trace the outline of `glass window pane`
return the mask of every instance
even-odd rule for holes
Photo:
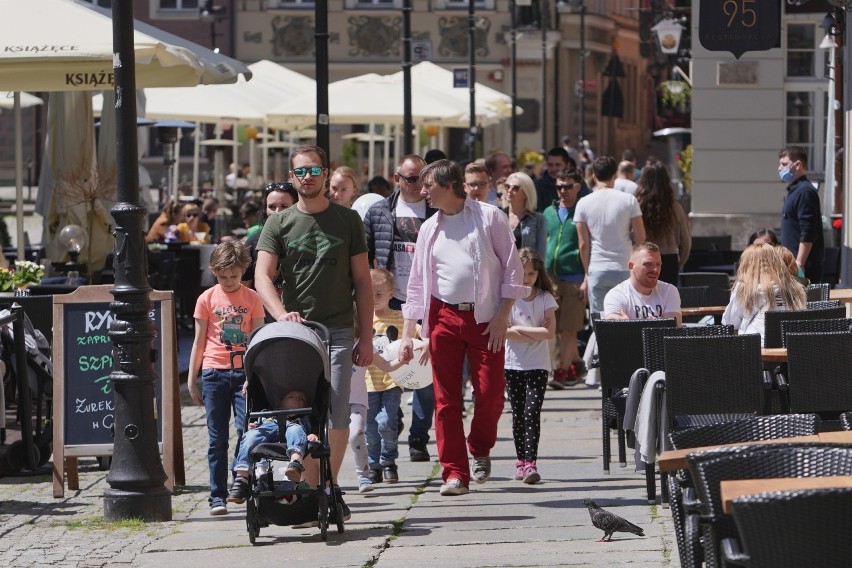
[[[787,57],[787,77],[810,77],[814,76],[814,52],[788,52]]]
[[[788,119],[786,127],[786,140],[787,144],[792,144],[801,145],[809,143],[812,141],[811,130],[811,120],[807,119]]]
[[[811,50],[815,48],[815,27],[811,24],[789,24],[787,30],[787,49],[807,49]]]

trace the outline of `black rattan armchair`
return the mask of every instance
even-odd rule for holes
[[[780,322],[788,320],[809,320],[832,319],[844,318],[846,315],[846,309],[842,305],[823,309],[810,309],[799,311],[767,311],[765,314],[765,321],[764,346],[768,348],[777,348],[783,346],[782,342]]]
[[[788,372],[785,385],[780,385],[783,390],[786,386],[787,409],[791,412],[819,412],[824,420],[829,417],[836,420],[839,414],[852,408],[852,333],[844,332],[815,332],[813,333],[788,333],[786,337],[788,360]]]
[[[617,411],[610,398],[616,392],[628,386],[631,375],[644,364],[642,349],[642,329],[649,327],[675,327],[675,320],[670,318],[655,320],[594,320],[594,326],[599,355],[602,398],[602,442],[604,471],[610,473],[610,436],[609,429],[614,425],[617,431],[619,455],[619,462],[626,465],[625,435],[623,428],[623,416]]]
[[[852,332],[852,319],[846,318],[838,318],[836,319],[806,320],[791,320],[781,321],[781,329],[782,345],[786,348],[786,334],[791,333],[820,332]]]
[[[830,289],[829,284],[822,283],[820,284],[813,284],[809,285],[805,288],[806,292],[806,299],[808,302],[825,301],[829,300]]]
[[[852,532],[852,488],[828,488],[806,490],[775,492],[737,497],[732,503],[734,518],[740,539],[727,538],[722,541],[722,551],[725,563],[753,568],[799,568],[803,566],[848,566],[852,558],[852,541],[849,537]]]
[[[852,474],[852,455],[847,446],[822,444],[779,444],[728,447],[692,453],[686,457],[700,503],[702,538],[705,560],[707,568],[722,566],[720,544],[724,538],[737,538],[737,529],[732,518],[723,513],[720,486],[721,480],[762,479],[785,477],[816,477]],[[781,533],[780,538],[787,537]]]
[[[840,415],[839,419],[841,427],[845,431],[852,431],[852,412],[845,412]]]
[[[816,434],[819,430],[819,417],[815,414],[760,416],[672,431],[670,437],[673,449],[694,448],[706,446],[785,438]],[[670,506],[678,545],[681,567],[700,567],[703,557],[700,539],[698,502],[688,470],[669,477],[668,488],[671,497]]]

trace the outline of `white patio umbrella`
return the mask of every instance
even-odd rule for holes
[[[0,9],[3,17],[0,21],[0,89],[19,91],[88,91],[112,88],[113,58],[112,23],[109,10],[68,0],[0,0]],[[235,82],[240,74],[250,78],[250,70],[241,63],[143,23],[135,22],[134,42],[136,57],[136,79],[138,87],[161,86],[187,86],[202,83]],[[38,212],[47,217],[47,204],[52,186],[40,184]],[[54,141],[81,146],[88,143],[77,141],[74,130],[66,130],[55,136]],[[48,244],[54,236],[46,230],[42,240]],[[22,155],[16,152],[16,168],[22,161]],[[18,195],[22,194],[22,183],[19,178],[17,185]],[[73,171],[85,171],[85,164],[79,164]],[[19,128],[15,135],[21,137]]]
[[[57,91],[110,89],[112,85],[113,63],[112,25],[109,10],[68,0],[0,0],[0,11],[3,15],[0,25],[0,89],[15,91]],[[234,82],[240,72],[248,72],[238,62],[214,61],[201,57],[196,49],[187,47],[188,42],[143,23],[136,21],[134,39],[136,58],[137,86],[191,86],[200,83]]]
[[[401,124],[403,119],[403,92],[402,83],[391,76],[383,76],[375,74],[367,74],[335,82],[329,85],[329,119],[332,124]],[[468,109],[456,99],[423,85],[412,92],[412,111],[414,124],[434,124],[461,125]],[[316,110],[316,101],[314,92],[287,101],[276,107],[267,115],[267,125],[285,127],[308,124],[315,120]]]

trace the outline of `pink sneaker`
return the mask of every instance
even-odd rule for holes
[[[523,480],[524,476],[525,466],[525,462],[521,460],[517,460],[515,464],[516,468],[514,478],[516,480]]]
[[[534,461],[532,462],[526,462],[524,467],[523,474],[523,482],[526,484],[535,484],[539,482],[541,478],[537,470],[536,462]]]

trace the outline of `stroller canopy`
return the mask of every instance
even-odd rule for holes
[[[244,358],[244,366],[250,389],[253,382],[258,381],[263,388],[269,408],[277,408],[279,402],[287,392],[298,390],[306,394],[308,406],[313,406],[316,397],[318,380],[330,381],[330,365],[328,348],[318,334],[305,325],[286,321],[279,321],[264,326],[256,331],[250,339]]]

